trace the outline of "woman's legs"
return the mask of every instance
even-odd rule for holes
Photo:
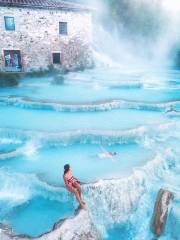
[[[73,191],[76,197],[76,198],[80,205],[82,205],[82,202],[78,191],[75,187],[74,191]]]
[[[75,182],[74,185],[74,186],[77,190],[79,194],[81,201],[83,201],[82,198],[81,191],[81,187],[79,183]]]
[[[76,182],[72,185],[74,185],[74,187],[77,191],[78,196],[81,202],[81,204],[85,205],[84,204],[86,203],[82,200],[81,189],[81,187],[79,183]]]
[[[78,190],[75,188],[74,187],[74,191],[73,191],[76,197],[76,198],[79,203],[81,208],[85,209],[85,205],[81,198],[80,197]]]

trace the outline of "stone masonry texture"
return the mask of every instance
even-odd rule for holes
[[[64,68],[69,70],[79,68],[90,67],[92,63],[91,42],[92,44],[92,17],[90,11],[71,11],[65,10],[29,8],[0,6],[0,72],[5,70],[4,50],[20,50],[22,61],[23,71],[27,72],[32,71],[44,70],[53,64],[52,53],[57,53],[58,51],[61,55],[61,64],[54,64],[54,67],[58,69]],[[15,31],[8,31],[5,29],[4,16],[14,17],[15,27]],[[59,22],[67,22],[67,27],[68,35],[63,35],[59,34]]]

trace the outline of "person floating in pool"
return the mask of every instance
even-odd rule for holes
[[[101,151],[98,155],[99,158],[112,158],[117,155],[117,152],[114,152],[108,151],[103,147],[101,145]]]
[[[98,157],[101,158],[111,158],[117,154],[116,152],[102,152],[98,154]]]
[[[81,192],[81,188],[79,180],[75,178],[72,174],[72,172],[69,164],[65,164],[67,165],[64,165],[64,174],[63,176],[66,187],[68,191],[74,193],[78,202],[79,202],[81,208],[85,208],[85,203],[82,199]]]

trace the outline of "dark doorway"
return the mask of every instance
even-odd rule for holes
[[[22,71],[22,67],[21,58],[20,50],[4,50],[5,67],[5,70],[11,72],[18,72]]]

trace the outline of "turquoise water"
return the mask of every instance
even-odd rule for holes
[[[175,193],[175,197],[169,217],[167,226],[162,239],[179,239],[180,213],[180,188],[178,182],[180,170],[179,158],[180,128],[179,116],[180,104],[180,72],[173,70],[145,70],[137,72],[126,72],[116,68],[108,69],[101,68],[82,72],[70,73],[64,76],[64,84],[58,85],[54,83],[53,77],[24,79],[18,87],[0,89],[0,222],[10,225],[16,233],[37,236],[50,230],[57,221],[74,214],[74,210],[77,206],[75,198],[65,190],[62,177],[64,163],[70,163],[74,173],[84,184],[102,180],[95,191],[83,185],[84,198],[87,202],[91,216],[106,240],[133,239],[151,239],[152,235],[149,227],[156,195],[160,187],[167,188]],[[118,154],[112,158],[102,155],[107,151],[114,151]]]
[[[122,176],[125,172],[130,172],[129,167],[129,161],[135,167],[143,164],[147,159],[152,157],[151,151],[144,148],[136,144],[114,144],[110,146],[103,145],[103,149],[105,147],[110,151],[116,151],[117,155],[112,158],[104,158],[98,155],[101,153],[101,145],[97,144],[75,144],[70,146],[52,147],[54,148],[42,147],[36,150],[36,144],[35,146],[30,143],[23,147],[20,148],[21,151],[11,156],[11,153],[4,154],[4,158],[0,163],[0,167],[4,167],[10,171],[16,172],[27,173],[33,173],[37,174],[40,179],[43,179],[54,185],[59,186],[63,186],[62,172],[63,166],[66,164],[67,160],[74,170],[79,176],[83,182],[91,182],[99,179],[100,178],[107,178],[118,177]]]

